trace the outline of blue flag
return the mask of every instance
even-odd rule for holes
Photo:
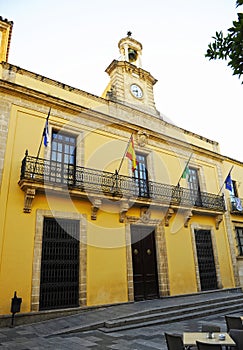
[[[232,192],[233,186],[232,188],[232,183],[231,174],[229,171],[229,173],[225,180],[225,188],[230,191]]]
[[[46,121],[43,133],[44,146],[47,147],[49,142],[49,118],[51,109],[50,108],[48,115],[46,119]]]
[[[243,211],[242,204],[241,203],[241,199],[237,197],[234,198],[235,202],[235,206],[238,211]]]

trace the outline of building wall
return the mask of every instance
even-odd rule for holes
[[[50,131],[56,129],[70,132],[77,136],[77,165],[99,170],[114,172],[119,166],[131,133],[134,132],[136,151],[147,155],[150,180],[169,185],[176,185],[191,153],[193,154],[190,164],[199,170],[201,191],[217,194],[224,177],[223,157],[216,154],[217,144],[169,125],[157,117],[150,116],[134,109],[108,102],[86,94],[68,91],[59,86],[54,87],[50,82],[44,83],[26,73],[16,71],[13,82],[24,86],[15,86],[14,92],[8,80],[2,82],[1,106],[4,117],[2,123],[5,127],[0,130],[3,140],[1,151],[1,183],[0,202],[1,208],[0,234],[1,262],[0,285],[5,287],[1,292],[0,315],[9,313],[11,299],[15,290],[23,300],[21,312],[38,311],[41,255],[41,247],[44,217],[75,218],[80,221],[80,306],[109,304],[133,300],[133,284],[131,246],[131,225],[137,224],[150,225],[156,228],[155,233],[159,287],[159,296],[200,292],[200,284],[194,237],[194,228],[210,230],[213,242],[219,288],[230,288],[238,285],[237,270],[234,266],[235,250],[232,233],[227,228],[232,226],[230,216],[226,217],[217,225],[215,215],[197,212],[190,216],[193,208],[179,208],[168,217],[169,204],[161,205],[146,202],[146,210],[143,212],[143,205],[129,202],[125,216],[121,220],[121,207],[128,203],[122,198],[116,201],[99,194],[88,193],[87,199],[65,188],[57,190],[54,186],[51,192],[37,192],[33,200],[30,213],[23,213],[25,193],[19,186],[21,163],[27,148],[30,155],[36,156],[41,142],[46,117],[51,105]],[[125,157],[119,174],[128,176],[132,175],[128,159]],[[50,158],[50,147],[45,148],[41,143],[40,156],[46,159]],[[147,133],[146,142],[141,142],[137,132]],[[95,220],[92,220],[92,206],[98,206]],[[5,65],[3,77],[12,75]],[[180,183],[181,187],[187,187],[186,180],[181,179]],[[240,165],[238,170],[241,175],[242,169]],[[94,109],[87,110],[91,105]]]
[[[236,257],[234,261],[234,265],[238,270],[240,281],[240,285],[243,286],[243,257],[240,248],[241,242],[238,241],[237,235],[236,228],[243,228],[243,211],[239,211],[235,210],[232,213],[232,201],[234,201],[234,196],[231,195],[230,191],[225,190],[225,199],[227,207],[226,220],[227,218],[227,231],[228,231],[231,243],[231,254]],[[243,189],[242,185],[243,181],[243,172],[242,174],[243,167],[242,163],[238,162],[233,159],[227,158],[224,163],[223,172],[226,178],[230,171],[232,181],[235,182],[236,191],[235,195],[239,198],[242,205],[243,193]]]

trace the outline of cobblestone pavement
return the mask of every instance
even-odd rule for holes
[[[226,332],[226,325],[224,315],[217,315],[183,321],[151,326],[142,327],[126,330],[122,329],[108,333],[96,328],[103,326],[106,321],[141,314],[148,313],[171,306],[176,309],[190,302],[190,305],[197,305],[198,301],[203,302],[205,304],[214,298],[218,297],[220,293],[196,294],[192,296],[184,296],[172,298],[164,298],[141,302],[129,303],[114,305],[109,307],[105,307],[83,310],[77,314],[60,318],[20,326],[0,328],[0,350],[8,349],[15,350],[37,350],[41,349],[64,350],[108,349],[125,350],[152,350],[154,349],[167,350],[164,336],[164,332],[170,332],[182,334],[185,331],[200,331],[202,324],[215,324],[221,327],[222,332]],[[238,312],[243,314],[243,305],[239,304]],[[237,294],[232,294],[232,298],[236,295]]]
[[[171,332],[180,334],[184,331],[200,331],[202,324],[216,324],[220,326],[222,331],[226,331],[224,316],[219,316],[214,316],[208,317],[201,319],[194,319],[180,322],[154,326],[137,328],[133,329],[107,333],[97,330],[92,330],[68,334],[58,335],[51,335],[50,322],[48,322],[48,330],[46,329],[47,323],[45,322],[24,326],[20,326],[12,328],[5,328],[0,330],[0,349],[27,350],[43,349],[62,350],[68,349],[69,350],[101,349],[134,350],[148,350],[156,349],[167,350],[164,337],[164,332]],[[52,321],[54,328],[55,320]],[[49,332],[49,336],[44,334]]]
[[[143,350],[156,349],[167,350],[167,347],[165,343],[164,332],[170,332],[182,334],[185,331],[200,331],[202,323],[221,325],[222,332],[226,330],[224,317],[209,317],[201,320],[193,320],[150,327],[145,327],[118,332],[102,334],[98,331],[88,332],[82,334],[76,335],[79,340],[93,342],[93,345],[89,344],[85,345],[82,349],[92,348],[97,349],[111,349],[124,350],[128,349],[135,350]],[[65,337],[65,340],[70,339],[69,337]]]

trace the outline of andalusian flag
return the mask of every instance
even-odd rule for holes
[[[187,178],[189,175],[189,168],[186,164],[186,166],[182,174],[181,178],[186,179],[187,179]]]
[[[126,157],[130,159],[132,162],[132,171],[134,172],[137,167],[136,152],[135,154],[134,144],[133,135],[131,135],[131,136],[127,150],[126,155]]]

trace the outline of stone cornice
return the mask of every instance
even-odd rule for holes
[[[165,121],[164,121],[162,117],[158,119],[158,115],[143,112],[135,107],[130,107],[118,102],[114,102],[92,94],[57,81],[29,71],[14,65],[12,65],[6,62],[1,62],[2,67],[12,72],[18,73],[40,81],[60,88],[82,96],[87,97],[91,99],[107,106],[112,110],[117,111],[118,109],[128,113],[129,114],[134,114],[138,115],[142,118],[145,117],[154,118],[160,121],[163,125],[186,134],[184,135],[189,135],[212,144],[218,145],[218,142],[211,140],[187,130]],[[41,94],[46,96],[49,100],[53,99],[53,104],[57,99],[61,100],[60,98],[54,97],[48,94],[42,93]],[[1,85],[5,83],[5,87],[7,83],[12,84],[8,80],[0,79]],[[37,93],[39,91],[27,88],[33,92]],[[72,102],[64,101],[71,105],[67,108],[71,108]],[[82,108],[90,111],[93,109],[83,107]],[[22,86],[12,83],[15,86],[21,88]],[[115,119],[120,119],[116,115]],[[134,129],[134,124],[131,128]],[[108,115],[111,116],[111,114]]]
[[[199,139],[203,141],[214,145],[218,145],[218,143],[210,140],[169,123],[153,115],[135,109],[128,106],[110,101],[83,91],[52,80],[21,69],[2,61],[2,65],[5,69],[14,70],[34,77],[36,76],[38,80],[49,82],[62,88],[68,89],[71,91],[95,100],[104,105],[107,109],[107,113],[95,110],[95,108],[89,108],[79,104],[50,95],[40,91],[36,90],[5,80],[0,80],[0,90],[8,94],[16,96],[21,96],[27,100],[38,101],[43,104],[48,106],[52,105],[62,110],[68,110],[68,113],[81,113],[89,118],[97,121],[109,123],[115,125],[119,125],[119,128],[131,133],[131,132],[135,133],[141,131],[147,132],[150,136],[150,139],[153,139],[158,142],[166,142],[176,147],[181,147],[187,151],[199,153],[219,161],[227,160],[232,161],[231,158],[222,155],[214,151],[182,140],[166,134],[163,130],[166,127],[182,132],[184,135],[188,135]],[[155,130],[145,126],[149,124],[134,124],[131,120],[129,121],[124,118],[124,115],[132,115],[137,117],[141,120],[148,120],[148,118],[152,118],[157,127],[155,132]],[[243,164],[237,160],[232,160],[238,164]],[[122,118],[119,116],[123,114]]]
[[[58,81],[33,72],[29,71],[18,66],[13,65],[6,62],[1,62],[2,68],[18,74],[20,74],[28,77],[48,84],[71,92],[81,94],[79,95],[87,96],[96,100],[103,99],[100,97],[71,86]]]
[[[147,132],[150,136],[150,138],[158,142],[168,143],[174,147],[182,148],[188,151],[192,152],[200,153],[207,157],[211,157],[220,161],[224,161],[225,157],[215,152],[172,137],[158,131],[154,131],[140,125],[136,125],[123,119],[119,118],[119,116],[114,117],[113,115],[100,112],[66,100],[57,97],[51,96],[48,94],[15,84],[4,80],[0,80],[0,91],[16,96],[20,96],[29,101],[37,101],[49,107],[51,106],[63,110],[67,110],[69,114],[72,113],[81,113],[90,120],[92,119],[100,122],[104,122],[115,125],[129,133],[135,133],[141,131]],[[119,109],[131,114],[131,113],[141,114],[141,116],[149,116],[144,113],[130,108],[123,105],[119,105]],[[156,122],[162,127],[166,125],[173,128],[175,126],[155,117]],[[117,109],[116,103],[113,103],[116,108]],[[183,131],[183,129],[178,128],[178,129]]]
[[[110,75],[114,69],[118,67],[127,71],[125,72],[131,72],[131,74],[135,74],[141,78],[145,80],[149,80],[152,84],[153,86],[157,81],[149,72],[130,63],[131,62],[123,61],[113,60],[110,65],[106,68],[105,72],[109,74]]]

